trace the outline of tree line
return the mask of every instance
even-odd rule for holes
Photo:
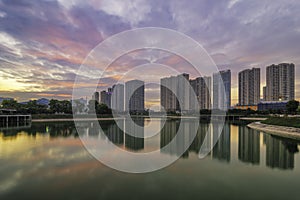
[[[74,109],[75,114],[76,113],[85,113],[108,114],[112,114],[111,110],[108,106],[104,104],[100,104],[96,101],[92,100],[90,100],[88,105],[87,107],[81,102],[77,100],[74,100],[72,105],[72,102],[67,100],[59,100],[53,99],[49,101],[49,105],[46,105],[38,104],[36,100],[32,100],[26,103],[27,104],[21,103],[19,103],[15,100],[4,100],[1,105],[2,110],[3,109],[11,109],[16,110],[17,113],[22,114],[72,114]]]
[[[81,102],[77,100],[73,101],[73,106],[71,101],[65,100],[59,100],[53,99],[49,101],[49,105],[44,105],[38,104],[36,100],[32,100],[25,104],[18,103],[16,100],[4,100],[1,105],[1,108],[6,109],[14,109],[17,113],[24,114],[72,114],[74,109],[74,113],[86,113],[107,114],[111,114],[112,110],[105,104],[100,103],[94,100],[90,100],[87,107]],[[293,100],[287,103],[285,111],[281,110],[258,111],[248,110],[236,110],[238,109],[229,110],[228,113],[233,114],[239,114],[241,113],[249,115],[254,114],[295,114],[300,113],[299,105],[299,101]],[[200,113],[203,114],[209,114],[212,112],[209,110],[201,110]]]

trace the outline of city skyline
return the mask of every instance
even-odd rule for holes
[[[267,80],[272,81],[271,83],[277,83],[276,88],[271,90],[277,90],[277,99],[270,99],[267,94],[267,86],[261,85],[261,68],[246,69],[239,72],[238,75],[239,84],[238,91],[239,100],[235,105],[231,104],[232,99],[231,97],[232,93],[231,80],[232,82],[231,70],[227,69],[214,74],[211,76],[202,76],[194,78],[190,78],[190,74],[184,73],[175,76],[161,77],[160,82],[159,91],[160,95],[159,104],[167,111],[189,111],[197,109],[214,109],[227,110],[235,107],[239,109],[255,108],[250,106],[256,106],[261,102],[284,101],[295,100],[295,65],[292,63],[281,63],[277,65],[273,64],[267,67]],[[117,83],[103,90],[94,92],[91,96],[91,98],[85,97],[86,100],[89,99],[105,104],[110,108],[118,112],[123,112],[126,105],[129,109],[131,104],[136,101],[137,102],[132,104],[139,104],[137,109],[132,109],[137,105],[132,105],[131,111],[136,110],[140,111],[152,107],[147,104],[145,96],[147,83],[140,80],[135,79],[129,80],[124,83]],[[126,84],[129,85],[134,82],[131,89],[127,85],[127,89],[132,95],[132,99],[128,100],[128,92],[126,92]],[[195,92],[197,104],[193,100],[191,89]],[[285,94],[287,98],[282,98],[279,94],[280,92]],[[9,97],[0,97],[2,99],[13,99]],[[224,95],[221,91],[223,90],[222,83],[224,84]],[[135,98],[136,94],[143,97]],[[141,91],[133,91],[136,89]],[[182,110],[180,105],[183,105]]]
[[[246,69],[239,72],[238,76],[239,84],[239,88],[238,92],[239,100],[237,104],[233,106],[231,103],[231,70],[225,70],[215,73],[211,76],[207,76],[194,78],[190,78],[190,74],[185,73],[173,76],[164,77],[160,79],[160,106],[164,108],[164,110],[170,112],[199,110],[208,109],[214,109],[227,110],[232,108],[245,109],[252,109],[257,110],[258,104],[262,103],[295,100],[294,96],[295,90],[295,64],[281,63],[277,65],[272,65],[267,67],[267,80],[269,80],[268,86],[269,90],[278,91],[273,94],[277,94],[276,98],[270,99],[267,94],[266,86],[261,87],[261,69],[259,68]],[[143,83],[143,101],[145,104],[145,82],[139,81]],[[108,88],[109,94],[113,93],[113,88],[117,85],[113,85],[112,88]],[[101,102],[111,107],[112,99],[111,102]],[[115,105],[119,104],[118,100],[115,98]],[[138,80],[132,80],[125,83],[133,82]],[[101,93],[107,94],[106,90],[101,92]],[[286,95],[283,99],[281,93]],[[261,94],[261,89],[263,89],[263,94]],[[276,68],[274,69],[270,71],[270,68]],[[125,97],[127,93],[125,89]],[[92,97],[94,99],[95,92]],[[116,110],[123,111],[123,110],[116,109]],[[194,98],[193,94],[196,95]],[[147,106],[144,107],[146,110]],[[124,86],[123,84],[118,84]]]
[[[179,1],[146,1],[142,0],[130,2],[124,0],[112,5],[106,0],[97,3],[93,1],[89,2],[56,0],[34,2],[14,2],[14,6],[8,1],[2,0],[0,4],[0,39],[1,43],[0,70],[0,96],[15,98],[19,101],[26,101],[30,99],[38,99],[42,97],[62,99],[71,99],[71,92],[77,69],[87,55],[98,43],[111,36],[126,30],[151,26],[169,28],[186,34],[202,44],[221,70],[229,68],[232,72],[232,106],[238,102],[238,72],[244,69],[256,67],[262,68],[262,76],[261,85],[266,85],[265,72],[265,67],[277,63],[294,63],[296,67],[300,64],[298,44],[300,40],[298,22],[299,15],[296,11],[300,6],[299,2],[282,3],[281,1],[273,1],[272,3],[257,1],[233,1],[211,2],[189,1],[182,12],[183,2]],[[135,62],[140,63],[151,63],[152,59],[149,55],[134,54],[123,59],[124,63],[116,63],[113,69],[117,69],[108,74],[106,78],[106,83],[99,84],[99,90],[102,90],[119,77],[118,70],[125,70]],[[165,64],[172,64],[180,68],[183,73],[187,65],[173,56],[159,55],[156,59]],[[296,77],[295,86],[296,86],[295,99],[300,100],[299,81]],[[299,77],[300,71],[296,70],[295,76]],[[133,58],[138,58],[134,62],[129,60]],[[159,7],[166,8],[159,11]],[[101,20],[107,22],[102,24]]]

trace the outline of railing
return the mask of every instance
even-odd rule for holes
[[[31,115],[20,115],[14,114],[16,115],[0,115],[0,130],[7,129],[15,128],[26,127],[30,126],[32,118],[31,119]]]

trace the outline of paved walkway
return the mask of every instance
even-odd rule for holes
[[[279,126],[263,124],[259,122],[254,122],[250,124],[249,123],[248,127],[254,129],[274,135],[287,138],[300,140],[300,128],[298,128]]]

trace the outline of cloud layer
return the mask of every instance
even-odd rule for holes
[[[140,27],[162,27],[177,30],[186,34],[202,44],[217,64],[220,69],[230,68],[233,72],[233,98],[237,98],[237,73],[245,68],[256,67],[262,67],[262,80],[265,81],[265,66],[275,63],[286,62],[292,62],[296,64],[296,78],[300,75],[298,68],[300,64],[300,12],[300,2],[296,0],[285,1],[277,0],[272,1],[262,0],[258,1],[228,0],[221,1],[199,0],[184,1],[180,0],[151,0],[100,0],[83,1],[75,0],[46,0],[36,1],[14,0],[0,0],[0,96],[12,96],[22,100],[44,96],[50,98],[70,98],[75,76],[80,65],[89,52],[100,42],[109,37],[120,32]],[[154,53],[144,52],[140,54],[133,53],[118,61],[111,70],[117,69],[123,72],[136,64],[151,62],[148,57]],[[155,52],[156,60],[164,60],[164,63],[176,63],[182,67],[181,71],[185,71],[186,64],[170,55]],[[99,89],[104,89],[117,74],[112,72],[106,84],[99,85]],[[300,99],[300,90],[298,86],[296,97]],[[300,81],[296,80],[299,86]]]

